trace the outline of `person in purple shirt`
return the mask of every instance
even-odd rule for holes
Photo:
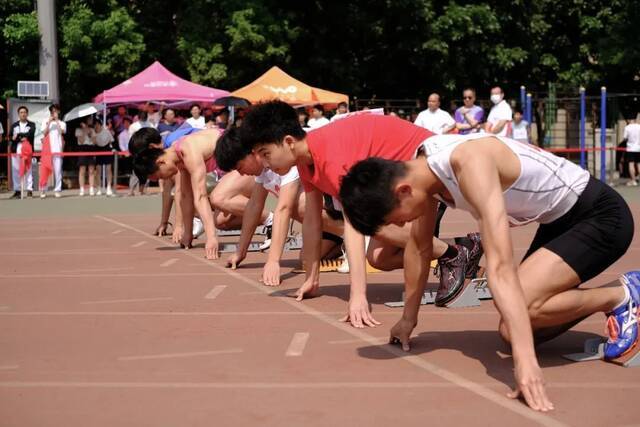
[[[484,110],[479,106],[475,105],[476,97],[475,89],[471,88],[466,88],[463,92],[463,101],[464,105],[456,110],[454,117],[456,124],[456,128],[460,134],[466,134],[479,132],[482,123],[484,118]]]

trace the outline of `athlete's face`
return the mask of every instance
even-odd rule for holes
[[[256,151],[262,160],[263,165],[280,175],[284,175],[289,171],[291,167],[295,165],[296,161],[293,151],[293,147],[294,139],[288,135],[284,140],[282,144],[270,143],[259,146]]]
[[[158,170],[156,172],[149,176],[150,179],[156,181],[160,179],[168,179],[174,176],[178,173],[178,167],[172,162],[167,159],[165,155],[161,155],[156,161],[156,165],[158,166]]]
[[[396,200],[396,206],[385,218],[385,224],[394,224],[401,227],[424,214],[424,202],[420,194],[408,184],[404,183],[400,183],[395,186],[394,193]]]
[[[264,168],[261,158],[256,154],[252,152],[244,158],[238,162],[236,166],[236,170],[242,175],[248,175],[257,176],[261,174]]]

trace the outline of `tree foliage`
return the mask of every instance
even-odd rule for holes
[[[367,2],[346,2],[251,0],[199,0],[57,0],[61,85],[64,102],[85,101],[104,88],[109,88],[158,59],[175,73],[199,83],[232,90],[248,83],[275,64],[310,84],[363,97],[422,97],[432,89],[457,95],[462,87],[470,85],[482,89],[498,82],[514,93],[522,83],[532,90],[544,90],[549,82],[557,83],[559,92],[574,92],[582,84],[593,90],[603,84],[613,91],[640,91],[640,25],[640,6],[637,0],[575,0],[570,2],[510,0],[448,0],[371,0]],[[0,3],[1,93],[15,87],[15,79],[37,75],[37,24],[31,0],[6,0]]]

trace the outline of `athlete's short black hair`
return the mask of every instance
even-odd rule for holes
[[[237,163],[251,153],[251,148],[241,143],[239,136],[240,128],[232,127],[224,132],[222,136],[218,139],[214,153],[217,165],[223,171],[228,172],[237,168]]]
[[[148,177],[158,171],[157,159],[164,153],[164,149],[152,148],[147,148],[133,156],[133,169],[142,186],[148,179]]]
[[[275,100],[257,104],[251,107],[245,116],[240,131],[240,142],[248,148],[252,149],[261,144],[274,143],[281,144],[285,136],[289,135],[299,140],[304,138],[307,135],[300,125],[298,119],[298,115],[295,109],[282,101]]]
[[[128,151],[134,156],[146,149],[150,148],[150,144],[154,144],[158,145],[162,144],[162,139],[160,134],[155,128],[149,127],[140,129],[131,136],[128,147]]]
[[[340,198],[346,216],[357,231],[365,235],[373,236],[384,223],[385,219],[398,204],[393,188],[396,181],[406,175],[406,167],[403,162],[389,160],[373,157],[356,163],[342,179],[340,191]]]

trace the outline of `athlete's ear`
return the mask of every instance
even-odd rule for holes
[[[296,140],[293,136],[289,135],[286,135],[283,140],[283,144],[288,146],[291,150],[293,148],[293,144],[297,141]]]
[[[400,182],[395,186],[394,190],[394,194],[397,200],[401,202],[405,199],[411,197],[412,195],[412,189],[410,185],[408,183],[404,182]]]

